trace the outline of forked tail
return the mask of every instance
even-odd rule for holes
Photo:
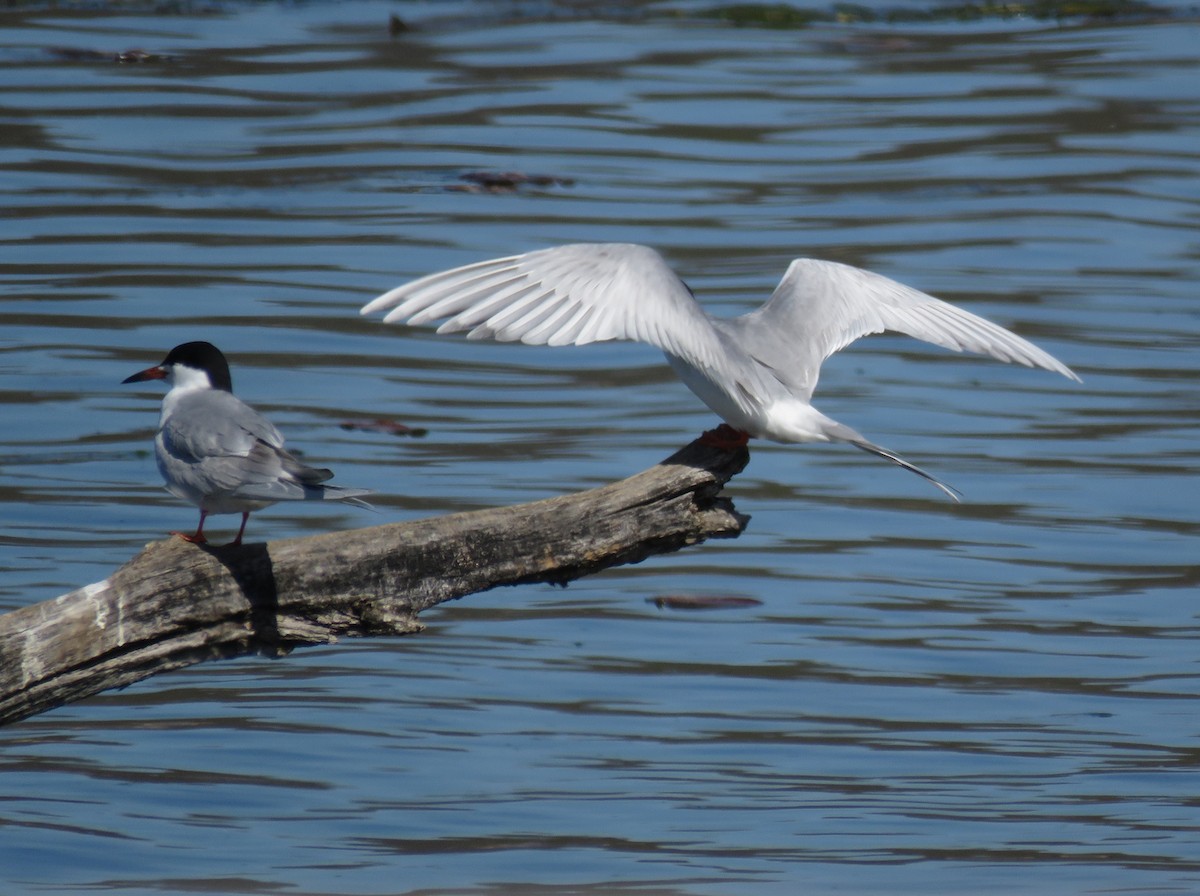
[[[315,487],[320,489],[322,493],[320,497],[326,500],[335,500],[347,504],[373,511],[375,507],[366,501],[362,500],[360,496],[373,494],[373,490],[348,488],[326,484],[322,484]]]
[[[820,414],[822,421],[821,433],[825,438],[850,444],[866,452],[888,460],[904,469],[916,474],[931,483],[957,503],[961,501],[962,493],[922,469],[907,461],[891,451],[869,441],[854,429]]]
[[[909,471],[918,475],[931,483],[957,503],[961,501],[962,493],[956,489],[941,481],[929,473],[909,462],[892,452],[868,441],[860,438],[846,441],[864,451],[886,459]]]

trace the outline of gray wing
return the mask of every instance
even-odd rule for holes
[[[810,398],[816,385],[821,364],[828,357],[862,336],[892,330],[955,351],[967,351],[987,355],[1002,361],[1042,368],[1078,381],[1078,375],[1048,353],[1001,326],[883,276],[844,264],[812,259],[795,259],[768,302],[757,310],[728,323],[748,350],[798,393]]]
[[[692,365],[727,390],[738,402],[751,404],[771,388],[762,381],[769,375],[719,332],[687,287],[654,249],[636,244],[572,244],[474,264],[433,274],[387,292],[363,307],[363,315],[387,310],[384,322],[419,325],[444,318],[438,333],[468,331],[468,338],[558,346],[616,339],[642,341]]]
[[[370,492],[321,485],[333,476],[332,470],[310,467],[285,449],[282,435],[269,421],[230,393],[215,390],[196,393],[181,400],[160,433],[162,449],[174,475],[200,492],[223,493],[236,498],[271,502],[330,498],[345,500]]]
[[[206,390],[185,395],[180,399],[164,422],[160,434],[164,448],[171,457],[190,464],[202,464],[210,460],[245,458],[259,445],[274,449],[282,449],[284,438],[269,421],[230,393],[217,390]],[[222,479],[222,487],[234,487],[237,482]]]

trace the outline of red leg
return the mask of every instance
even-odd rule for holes
[[[249,517],[249,512],[243,512],[241,524],[237,536],[233,541],[229,543],[229,546],[237,546],[241,545],[243,536]]]
[[[195,544],[205,544],[207,540],[203,533],[203,528],[207,515],[207,511],[201,510],[200,517],[197,529],[195,533],[190,535],[186,533],[176,531],[172,531],[170,534],[180,538],[185,541]]]
[[[706,431],[699,437],[701,442],[721,450],[730,451],[745,447],[748,443],[750,437],[748,433],[733,427],[726,423],[721,423],[716,429]]]

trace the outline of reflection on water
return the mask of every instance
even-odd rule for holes
[[[752,521],[746,534],[572,584],[475,595],[430,613],[425,634],[188,669],[46,714],[0,732],[4,892],[80,891],[584,893],[1002,892],[1193,891],[1200,879],[1195,779],[1197,333],[1195,23],[1178,15],[1110,23],[1022,21],[761,30],[646,6],[622,18],[545,5],[354,3],[233,6],[177,11],[8,9],[0,33],[0,190],[6,210],[0,253],[0,396],[8,423],[0,440],[0,608],[23,606],[96,579],[195,512],[162,492],[149,450],[160,393],[120,388],[119,380],[185,339],[211,339],[231,356],[238,392],[342,480],[376,489],[385,521],[521,501],[613,480],[654,463],[713,421],[649,348],[629,344],[558,350],[479,344],[359,318],[361,303],[407,278],[470,261],[576,239],[649,242],[662,250],[714,313],[737,314],[764,300],[792,257],[809,254],[870,267],[973,309],[1036,340],[1082,374],[1084,386],[886,336],[865,341],[826,366],[819,407],[965,491],[956,507],[915,478],[845,447],[759,445],[729,493]],[[275,507],[255,517],[256,538],[367,525],[351,507]],[[344,423],[381,419],[428,430],[420,440]],[[550,178],[480,187],[474,171]],[[658,605],[665,594],[721,604],[701,610]],[[135,48],[149,55],[136,65],[109,60]],[[393,12],[414,30],[389,36]]]

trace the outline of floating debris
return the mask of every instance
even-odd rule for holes
[[[161,61],[166,58],[160,54],[155,54],[139,49],[131,49],[116,54],[115,61],[119,63],[149,63]]]
[[[755,598],[730,595],[700,595],[668,594],[647,598],[647,603],[652,603],[660,609],[702,610],[752,607],[761,605],[762,601]]]
[[[453,185],[449,189],[457,191],[468,192],[511,193],[528,186],[537,187],[573,186],[574,180],[549,175],[533,174],[511,171],[505,172],[474,171],[461,174],[460,179],[469,183],[461,185]]]
[[[167,54],[154,53],[135,48],[117,52],[94,50],[72,47],[50,47],[46,52],[51,56],[61,61],[70,62],[116,62],[122,64],[153,63],[172,62],[173,58]]]
[[[428,429],[420,427],[412,427],[395,421],[382,418],[343,421],[340,425],[340,429],[352,431],[374,432],[403,437],[422,438],[428,434]]]

